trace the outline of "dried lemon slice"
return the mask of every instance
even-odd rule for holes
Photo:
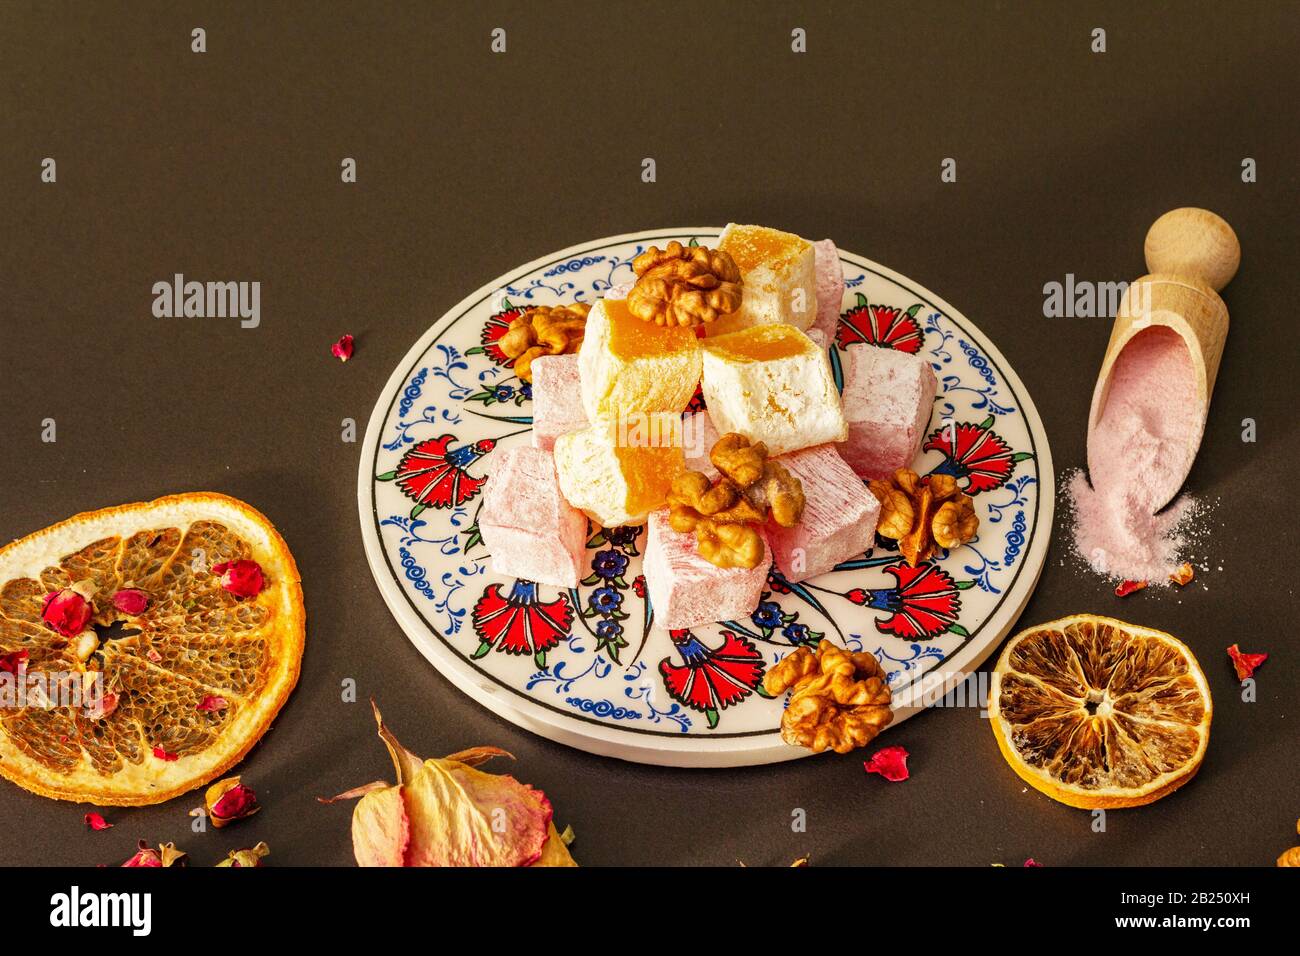
[[[1183,785],[1197,773],[1208,743],[1213,704],[1207,682],[1192,652],[1170,634],[1095,615],[1077,615],[1022,631],[1007,644],[992,675],[988,713],[1002,755],[1024,781],[1062,803],[1086,809],[1137,806],[1155,801]]]
[[[238,762],[265,733],[297,681],[304,641],[305,615],[297,567],[283,539],[265,517],[242,501],[212,493],[189,493],[77,515],[0,549],[0,659],[25,657],[28,677],[57,674],[65,681],[99,676],[112,704],[101,712],[48,694],[49,679],[39,689],[45,698],[0,709],[0,774],[39,795],[104,805],[141,805],[161,802],[208,782]],[[42,616],[47,594],[71,587],[91,600],[93,632],[69,639],[45,623]],[[238,559],[257,561],[266,586],[254,596],[239,597],[224,588],[213,567]],[[119,589],[142,589],[149,605],[135,617],[116,609],[112,598]]]

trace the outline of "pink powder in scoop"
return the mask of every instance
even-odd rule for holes
[[[1167,327],[1156,326],[1134,335],[1113,366],[1109,393],[1095,428],[1089,434],[1088,455],[1091,484],[1078,472],[1068,484],[1075,511],[1075,545],[1081,557],[1097,571],[1113,578],[1165,583],[1176,568],[1185,542],[1179,530],[1197,506],[1187,496],[1161,511],[1182,485],[1199,447],[1205,420],[1197,396],[1195,372],[1187,345],[1179,334]]]

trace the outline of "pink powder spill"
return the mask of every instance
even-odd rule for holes
[[[1185,496],[1163,511],[1158,511],[1174,496],[1190,469],[1201,440],[1205,420],[1198,402],[1193,363],[1183,338],[1172,330],[1158,325],[1135,335],[1114,363],[1109,394],[1095,429],[1089,434],[1088,455],[1091,484],[1078,472],[1068,483],[1075,514],[1074,544],[1080,556],[1101,574],[1114,578],[1165,584],[1179,563],[1186,540],[1182,530],[1198,509],[1195,501]]]

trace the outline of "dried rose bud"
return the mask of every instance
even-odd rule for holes
[[[255,847],[231,851],[226,859],[215,865],[219,867],[228,867],[237,868],[262,866],[261,859],[270,853],[268,845],[264,842],[259,842]]]
[[[354,337],[350,334],[344,334],[338,341],[331,346],[331,354],[342,362],[346,362],[352,357],[354,349]]]
[[[41,616],[45,624],[64,637],[71,637],[79,634],[86,629],[94,609],[84,596],[71,588],[65,588],[57,592],[52,592],[46,596]]]
[[[131,616],[137,616],[143,613],[148,607],[150,603],[150,595],[145,591],[134,587],[117,591],[112,598],[113,605],[118,611]]]
[[[187,854],[177,849],[173,843],[162,844],[155,850],[141,839],[137,853],[120,866],[128,868],[158,868],[187,865]]]
[[[255,791],[241,784],[239,776],[222,780],[208,788],[205,794],[205,806],[209,817],[215,827],[221,828],[229,824],[257,813],[260,809],[256,799]]]
[[[212,572],[220,577],[222,588],[238,597],[254,597],[264,589],[265,583],[261,567],[256,561],[245,559],[219,563],[212,568]]]

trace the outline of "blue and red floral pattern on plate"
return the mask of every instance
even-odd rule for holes
[[[641,572],[642,528],[590,529],[588,574],[574,590],[497,576],[478,532],[485,482],[495,451],[530,441],[531,394],[497,344],[513,317],[529,306],[593,300],[633,276],[630,262],[643,248],[675,239],[709,244],[718,229],[652,231],[589,243],[530,264],[478,291],[437,321],[396,370],[372,416],[362,456],[358,496],[368,557],[384,597],[414,644],[463,691],[521,726],[593,752],[658,763],[695,766],[759,763],[799,756],[776,734],[784,701],[764,694],[762,675],[785,654],[824,638],[877,655],[889,676],[901,721],[978,666],[1000,642],[1027,600],[1045,557],[1053,497],[1050,451],[1031,400],[1009,366],[966,318],[910,280],[859,257],[842,252],[846,290],[830,359],[838,378],[847,348],[895,348],[927,358],[940,381],[930,427],[914,467],[920,472],[950,474],[973,497],[981,523],[976,540],[912,569],[903,562],[893,542],[878,538],[875,548],[810,581],[791,583],[773,569],[759,607],[749,617],[684,631],[656,628]]]

